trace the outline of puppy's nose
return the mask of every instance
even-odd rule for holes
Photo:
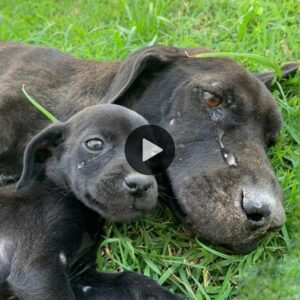
[[[150,176],[148,176],[140,174],[131,174],[127,176],[126,176],[124,180],[124,185],[130,194],[138,196],[143,196],[151,187],[153,183]]]
[[[258,229],[262,227],[268,228],[271,230],[278,227],[282,226],[285,220],[285,216],[283,207],[276,197],[266,191],[251,189],[247,191],[243,190],[242,193],[242,207],[253,229]]]

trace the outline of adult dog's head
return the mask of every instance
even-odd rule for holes
[[[286,222],[281,189],[269,163],[266,151],[277,140],[281,127],[281,118],[274,100],[265,85],[270,83],[273,77],[271,73],[253,76],[232,59],[200,59],[189,56],[206,50],[186,50],[170,47],[154,46],[135,53],[121,64],[105,97],[105,101],[113,102],[130,107],[144,116],[150,122],[161,126],[170,132],[176,144],[176,158],[161,179],[169,188],[170,196],[169,203],[183,223],[200,238],[217,245],[222,245],[236,252],[248,252],[255,248],[266,234],[281,227]],[[284,75],[295,71],[295,65],[284,68]]]
[[[68,193],[72,193],[88,207],[97,212],[105,218],[117,221],[129,221],[154,208],[157,202],[157,185],[154,177],[139,174],[130,167],[126,160],[124,150],[126,139],[133,130],[143,125],[147,124],[146,120],[135,112],[123,107],[116,105],[103,104],[89,107],[83,110],[64,123],[57,123],[48,127],[31,140],[26,149],[24,157],[23,173],[18,184],[19,189],[25,188],[35,181],[49,181],[55,183],[57,188]]]

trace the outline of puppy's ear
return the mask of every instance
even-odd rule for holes
[[[294,76],[297,72],[299,65],[298,63],[288,63],[290,64],[286,64],[281,67],[282,73],[282,77],[280,78],[286,78],[290,76]],[[259,73],[253,74],[257,77],[268,87],[270,87],[272,86],[272,82],[275,77],[275,73],[273,72],[266,72],[264,73]]]
[[[44,174],[45,168],[45,164],[48,158],[52,156],[54,152],[59,146],[62,143],[65,130],[65,126],[64,123],[56,123],[50,126],[41,132],[32,139],[27,146],[24,154],[23,163],[23,169],[21,177],[17,185],[17,189],[20,189],[26,186],[32,179],[38,180],[42,180]]]
[[[104,102],[109,103],[117,103],[120,97],[125,94],[142,74],[146,74],[148,77],[152,74],[161,70],[171,63],[175,61],[179,57],[188,57],[191,55],[198,53],[207,52],[207,50],[202,48],[186,49],[182,49],[168,46],[156,45],[141,50],[133,54],[121,64],[112,82],[109,87],[108,91],[104,97]]]

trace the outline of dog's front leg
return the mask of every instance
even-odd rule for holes
[[[10,289],[19,300],[56,300],[60,299],[65,300],[74,300],[76,299],[70,286],[69,281],[62,266],[61,266],[59,262],[44,256],[40,256],[33,259],[31,258],[29,262],[27,262],[21,259],[14,263],[10,274],[7,281]]]

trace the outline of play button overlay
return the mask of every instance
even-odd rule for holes
[[[125,146],[125,152],[126,158],[131,167],[140,173],[148,175],[155,175],[162,172],[167,169],[172,162],[175,155],[175,147],[174,142],[170,134],[164,129],[156,125],[144,125],[134,130],[128,137]]]
[[[163,151],[163,148],[160,147],[156,145],[144,138],[143,140],[142,155],[142,161],[144,162],[155,156]]]

